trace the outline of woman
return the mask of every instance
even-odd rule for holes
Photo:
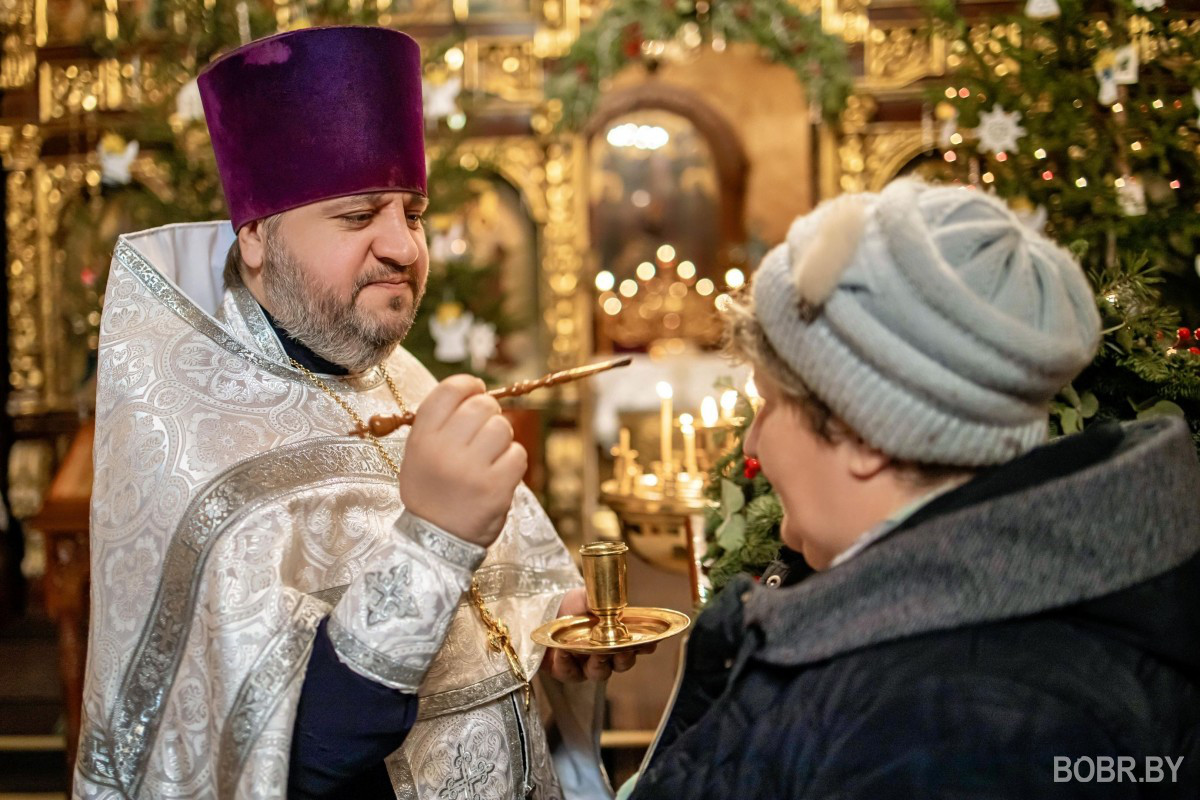
[[[1049,400],[1090,362],[1099,340],[1099,320],[1089,284],[1072,257],[1038,233],[1028,230],[996,199],[981,192],[899,180],[881,192],[840,198],[795,221],[785,242],[766,256],[746,297],[729,312],[732,349],[750,362],[764,402],[743,444],[747,455],[758,458],[784,506],[783,541],[818,571],[801,583],[785,569],[770,570],[759,586],[744,578],[729,585],[697,621],[678,695],[631,796],[642,798],[889,798],[1200,797],[1200,475],[1192,440],[1180,419],[1102,425],[1046,445]]]

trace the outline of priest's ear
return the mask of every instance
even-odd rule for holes
[[[249,281],[263,266],[265,255],[265,237],[269,234],[267,220],[260,219],[245,224],[237,231],[238,243],[242,265],[250,274],[243,277]]]

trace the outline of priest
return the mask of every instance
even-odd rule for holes
[[[438,384],[400,345],[420,301],[429,264],[422,219],[427,197],[418,45],[405,34],[374,27],[296,30],[252,43],[212,63],[198,81],[232,222],[175,225],[123,237],[116,248],[101,326],[92,517],[92,624],[75,797],[172,797],[543,798],[607,796],[607,784],[595,761],[596,684],[572,683],[630,667],[631,661],[545,659],[529,632],[556,615],[582,609],[581,579],[542,509],[521,481],[526,456],[479,380],[460,375]],[[347,435],[371,417],[416,408],[415,425],[382,439]],[[552,754],[540,718],[553,712],[563,746]]]

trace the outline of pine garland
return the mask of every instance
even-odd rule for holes
[[[671,50],[689,50],[706,43],[748,42],[756,45],[766,58],[792,69],[828,120],[840,113],[853,83],[844,40],[822,30],[819,13],[805,14],[787,0],[617,0],[583,30],[566,55],[557,61],[547,78],[546,94],[559,124],[569,129],[579,129],[592,114],[609,79],[628,64],[641,63],[653,70]]]

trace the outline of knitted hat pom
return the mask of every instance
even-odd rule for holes
[[[809,308],[820,307],[829,298],[845,270],[855,256],[867,219],[867,205],[862,195],[844,195],[824,205],[820,229],[810,238],[811,226],[794,224],[788,233],[788,245],[792,268],[792,276],[797,296],[801,304]]]

